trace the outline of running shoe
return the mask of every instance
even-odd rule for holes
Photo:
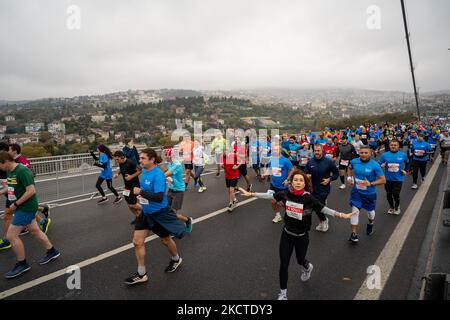
[[[200,193],[204,192],[204,191],[208,189],[204,186],[202,187],[200,187],[198,191]]]
[[[136,272],[136,273],[129,277],[130,278],[125,279],[125,283],[129,285],[131,285],[139,283],[147,282],[148,281],[148,277],[146,272],[143,276],[139,275],[140,274]]]
[[[60,252],[57,250],[55,249],[51,252],[47,252],[46,254],[39,262],[40,265],[44,265],[57,258],[60,256]]]
[[[238,188],[236,187],[234,191],[235,194],[239,194],[240,192]]]
[[[227,208],[228,212],[232,212],[234,207],[233,203],[232,202],[230,203],[229,204]]]
[[[304,281],[306,281],[310,279],[311,273],[313,269],[313,265],[310,263],[308,263],[308,269],[307,269],[303,266],[301,266],[302,271],[301,276],[301,280]]]
[[[358,235],[354,233],[351,233],[351,235],[349,239],[347,240],[352,242],[354,243],[358,243],[359,241]]]
[[[191,217],[189,217],[185,224],[186,224],[186,232],[190,233],[192,232],[193,218]]]
[[[29,233],[29,230],[25,227],[24,227],[19,235],[21,235],[19,236],[25,235]]]
[[[48,205],[45,204],[41,206],[43,207],[42,214],[46,217],[44,218],[48,218],[50,215],[50,209]]]
[[[39,224],[39,227],[43,233],[47,234],[49,226],[51,223],[51,219],[49,218],[44,218],[46,219],[42,219]]]
[[[220,172],[216,172],[216,177],[219,177],[220,176]]]
[[[11,243],[7,240],[5,239],[1,239],[0,237],[0,250],[4,250],[8,249],[12,247]]]
[[[118,198],[117,196],[113,203],[114,204],[119,204],[123,199],[120,195]]]
[[[247,188],[247,192],[251,192],[253,187],[253,186],[251,183]]]
[[[278,223],[282,221],[283,221],[283,219],[279,213],[277,213],[273,219],[272,222],[274,223]]]
[[[26,261],[24,262],[17,262],[13,268],[13,269],[6,273],[5,276],[7,279],[11,279],[16,277],[27,271],[29,271],[31,268]]]
[[[401,212],[400,207],[396,208],[398,209],[394,209],[393,214],[394,215],[399,215]]]
[[[367,224],[366,230],[366,234],[368,235],[372,235],[374,233],[373,228],[373,224]]]
[[[170,273],[175,271],[181,264],[182,263],[182,259],[181,257],[177,260],[179,261],[175,261],[171,259],[169,264],[165,271],[166,272]]]
[[[419,188],[418,187],[417,184],[413,184],[411,188],[411,189],[415,190]]]
[[[394,212],[394,208],[389,208],[387,212],[389,214],[393,214]]]
[[[344,184],[340,184],[342,185],[338,188],[342,190],[346,188],[346,185]]]
[[[329,227],[328,224],[328,219],[327,217],[325,221],[321,221],[317,227],[316,228],[317,231],[323,232],[327,232]]]
[[[102,204],[108,201],[108,198],[106,197],[101,199],[96,203],[98,204]]]
[[[236,197],[233,201],[233,205],[237,205],[235,204],[239,201],[238,200]]]
[[[278,300],[288,300],[287,294],[282,292],[281,291],[278,295],[277,301]]]

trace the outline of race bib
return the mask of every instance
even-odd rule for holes
[[[166,180],[169,185],[173,185],[173,179],[171,177],[167,177]]]
[[[443,140],[442,142],[442,146],[445,147],[450,147],[450,140]]]
[[[0,185],[3,187],[7,187],[8,183],[7,184],[7,179],[0,179]]]
[[[8,187],[7,192],[8,196],[8,200],[11,201],[16,201],[17,199],[15,193],[15,189],[12,187]]]
[[[148,205],[149,203],[150,202],[146,199],[142,197],[139,198],[139,203],[142,205]]]
[[[431,148],[434,149],[436,148],[436,144],[430,144]]]
[[[425,150],[415,150],[415,153],[414,151],[415,156],[416,156],[420,157],[425,155]]]
[[[291,150],[290,153],[290,154],[292,157],[296,157],[296,151]]]
[[[254,153],[258,152],[257,151],[257,147],[253,146],[251,148],[251,152]]]
[[[340,165],[344,166],[348,166],[349,164],[349,160],[341,160],[340,163]]]
[[[129,195],[130,197],[130,190],[124,189],[123,191],[123,195],[128,197]]]
[[[306,165],[308,162],[308,158],[301,158],[301,163],[302,165]]]
[[[365,180],[363,180],[355,178],[355,184],[357,189],[360,190],[367,190],[367,187],[365,183]]]
[[[276,167],[272,167],[272,175],[275,177],[281,177],[282,170],[280,169],[282,168]]]
[[[399,172],[400,164],[396,163],[389,163],[387,164],[388,168],[388,172],[392,172],[394,173]]]
[[[303,204],[295,203],[296,202],[287,201],[285,206],[286,210],[286,214],[290,217],[298,220],[302,220],[303,214]]]
[[[331,154],[326,154],[325,156],[331,159],[333,158],[333,155]]]

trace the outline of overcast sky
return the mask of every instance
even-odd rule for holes
[[[22,99],[99,94],[130,89],[178,88],[183,89],[247,89],[265,87],[310,88],[333,87],[350,87],[385,90],[412,91],[411,79],[401,9],[400,0],[317,0],[313,1],[287,0],[84,0],[0,0],[0,99]],[[407,9],[417,81],[421,92],[450,89],[450,0],[405,0]],[[80,30],[69,30],[67,7],[76,4],[81,10]],[[380,7],[380,30],[369,29],[366,22],[372,16],[366,12],[370,4]]]

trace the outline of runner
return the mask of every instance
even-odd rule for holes
[[[193,153],[194,175],[194,188],[198,183],[199,187],[198,192],[201,193],[207,190],[206,186],[205,186],[201,177],[201,175],[204,169],[205,164],[207,164],[207,157],[204,151],[202,144],[197,140],[195,140],[194,143]]]
[[[126,158],[132,161],[137,165],[139,165],[139,154],[136,147],[134,145],[134,141],[132,138],[129,138],[125,139],[125,145],[122,150],[123,153]]]
[[[376,198],[376,190],[375,186],[385,184],[386,180],[381,167],[378,163],[370,158],[371,154],[370,146],[363,146],[360,150],[360,157],[355,159],[351,160],[348,170],[348,176],[347,180],[349,185],[354,187],[352,189],[349,203],[354,214],[351,218],[351,228],[352,232],[349,241],[356,243],[359,241],[358,233],[359,215],[361,209],[365,209],[368,213],[368,222],[366,230],[366,235],[373,235],[373,223],[375,218]]]
[[[286,157],[280,156],[281,151],[282,150],[278,147],[273,150],[271,160],[270,158],[269,165],[270,171],[272,178],[269,190],[271,190],[275,193],[280,191],[287,190],[289,182],[288,178],[290,173],[292,173],[295,168],[292,164]],[[272,221],[274,223],[280,223],[283,219],[280,213],[280,209],[278,204],[274,199],[272,202],[272,208],[275,213],[275,215]],[[249,190],[246,191],[250,192]]]
[[[112,182],[113,175],[110,160],[113,159],[113,155],[108,147],[102,144],[97,147],[97,151],[99,151],[99,158],[91,150],[91,155],[95,161],[94,165],[101,168],[99,177],[96,184],[96,188],[102,197],[97,203],[100,204],[104,203],[108,201],[108,199],[105,194],[102,187],[102,183],[106,180],[108,189],[112,192],[115,196],[114,204],[119,204],[122,200],[122,198],[113,187]]]
[[[432,152],[428,155],[430,155],[430,161],[432,162],[434,161],[435,153],[437,148],[438,142],[439,144],[440,135],[433,129],[429,134],[427,141],[430,145],[432,149]]]
[[[190,181],[190,177],[194,177],[194,175],[192,171],[193,169],[193,153],[194,143],[191,139],[191,135],[187,133],[183,136],[183,140],[180,144],[180,148],[179,150],[182,154],[183,163],[185,168],[185,185],[187,189],[187,187]]]
[[[390,151],[383,153],[379,161],[380,166],[384,171],[386,179],[385,189],[387,194],[387,199],[390,206],[387,213],[389,214],[398,215],[401,213],[400,206],[400,194],[404,178],[408,171],[409,160],[407,156],[403,151],[399,151],[399,142],[396,140],[391,140],[389,149]]]
[[[38,261],[40,265],[46,264],[60,256],[60,254],[53,246],[46,235],[40,230],[35,218],[36,212],[38,208],[38,203],[33,175],[31,171],[26,167],[15,162],[13,157],[7,151],[0,151],[0,170],[7,172],[7,178],[8,188],[0,190],[0,193],[7,193],[9,201],[11,201],[10,209],[14,212],[14,217],[7,231],[6,238],[11,244],[17,260],[15,266],[4,276],[9,279],[14,278],[31,269],[26,260],[25,250],[24,245],[19,236],[24,227],[27,227],[28,231],[44,246],[47,251],[45,256]]]
[[[21,148],[19,144],[10,144],[9,147],[9,154],[13,157],[15,162],[22,164],[32,171],[33,172],[31,164],[28,159],[21,154]]]
[[[312,195],[322,203],[326,205],[326,200],[331,191],[331,182],[338,178],[339,171],[334,162],[330,158],[323,156],[323,146],[317,143],[314,147],[314,156],[307,164],[304,169],[304,172],[312,178],[313,190]],[[316,229],[318,231],[327,232],[328,228],[328,220],[323,213],[317,212],[320,222]]]
[[[424,134],[420,133],[417,140],[412,143],[410,152],[412,157],[413,173],[413,184],[411,188],[415,190],[418,189],[417,182],[419,169],[420,171],[423,183],[426,173],[426,168],[428,160],[429,160],[428,153],[432,152],[432,148],[428,143],[424,141]]]
[[[267,138],[262,137],[263,141],[260,142],[260,155],[261,171],[262,179],[263,181],[267,177],[268,182],[270,183],[270,179],[271,177],[269,173],[268,162],[270,161],[271,153],[271,140],[270,136],[265,137]],[[243,166],[241,164],[240,168]]]
[[[268,199],[277,202],[282,202],[285,210],[284,218],[285,224],[282,232],[279,249],[280,261],[279,277],[280,285],[280,292],[278,296],[278,300],[287,300],[287,289],[289,264],[292,253],[295,247],[297,261],[301,269],[301,281],[308,281],[314,266],[306,259],[306,255],[309,243],[309,232],[312,222],[312,211],[318,213],[330,215],[339,218],[349,218],[353,215],[350,213],[344,214],[331,209],[325,206],[311,195],[312,185],[311,181],[304,173],[297,169],[292,174],[290,179],[291,187],[287,190],[279,191],[274,194],[270,193],[250,193],[241,188],[241,194],[245,196],[254,196],[260,199]]]
[[[339,173],[341,184],[340,188],[341,190],[346,188],[344,177],[345,173],[346,172],[348,167],[351,160],[358,157],[357,153],[353,145],[349,143],[348,142],[348,138],[345,134],[342,138],[342,142],[340,146],[339,147],[339,156],[340,154],[339,163]]]
[[[237,201],[235,194],[235,188],[236,188],[240,173],[239,168],[243,160],[238,158],[238,154],[232,151],[228,155],[224,154],[223,166],[225,173],[225,179],[226,185],[228,192],[228,197],[229,203],[227,208],[228,212],[232,212],[236,205]]]
[[[247,185],[247,191],[251,192],[252,186],[249,174],[248,176],[247,165],[247,156],[246,147],[244,141],[242,141],[240,137],[236,135],[234,140],[232,144],[233,151],[238,154],[238,158],[245,162],[243,163],[239,166],[240,176],[244,177],[245,180]]]
[[[140,213],[140,209],[137,205],[137,199],[133,192],[134,188],[140,186],[139,177],[142,171],[133,160],[126,158],[125,154],[121,151],[116,151],[114,154],[114,158],[119,165],[119,169],[114,175],[114,179],[121,175],[122,175],[124,183],[124,189],[123,194],[126,201],[130,210],[135,216],[135,220],[132,221],[131,224],[135,224],[137,218]]]
[[[298,150],[301,149],[301,146],[297,143],[296,138],[293,134],[290,138],[289,150],[288,150],[290,157],[289,155],[289,160],[290,160],[293,166],[298,167],[298,163],[297,154]]]
[[[450,137],[448,129],[444,128],[442,131],[442,134],[439,141],[440,141],[440,148],[441,152],[442,160],[443,165],[447,165],[449,157],[450,149]]]
[[[173,160],[173,148],[169,148],[164,150],[164,159],[167,163],[167,167],[164,173],[168,187],[167,199],[168,197],[168,205],[175,213],[178,219],[186,223],[186,232],[192,232],[192,226],[193,218],[191,217],[188,218],[181,214],[180,210],[181,210],[183,202],[185,189],[185,185],[183,181],[183,169],[181,163]]]
[[[360,148],[364,146],[364,143],[360,140],[360,136],[359,135],[355,135],[355,137],[351,144],[353,145],[358,155],[359,153]]]
[[[217,170],[216,175],[218,178],[220,175],[220,170],[222,163],[223,158],[223,154],[225,151],[227,147],[226,139],[223,136],[221,132],[218,132],[216,136],[213,140],[211,144],[211,150],[212,152],[215,156],[215,162],[217,166]]]
[[[264,181],[262,179],[261,173],[260,162],[260,143],[258,139],[253,137],[250,141],[249,147],[250,151],[250,156],[252,163],[252,167],[255,172],[258,181],[260,182]]]
[[[182,264],[182,259],[178,253],[176,244],[171,237],[171,235],[180,239],[184,236],[186,228],[185,224],[178,219],[173,211],[168,206],[166,191],[166,179],[164,173],[156,165],[162,162],[160,158],[153,149],[148,148],[141,151],[140,158],[140,164],[143,169],[141,175],[140,188],[134,188],[134,194],[137,195],[142,211],[137,220],[133,237],[133,241],[137,263],[137,272],[125,280],[126,284],[131,285],[148,281],[148,276],[146,271],[145,260],[146,249],[145,248],[145,240],[151,230],[159,237],[162,243],[168,250],[171,256],[170,263],[164,272],[173,272]]]
[[[297,153],[297,157],[299,165],[298,166],[303,172],[304,170],[304,168],[310,159],[313,158],[313,152],[311,151],[308,143],[303,143],[302,148],[303,149],[299,149]]]
[[[325,156],[329,158],[335,163],[337,155],[338,155],[338,149],[336,145],[334,144],[332,139],[330,138],[328,138],[327,142],[328,143],[323,146],[323,151]]]

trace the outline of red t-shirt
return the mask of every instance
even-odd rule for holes
[[[223,164],[225,172],[225,178],[230,180],[231,179],[238,179],[240,174],[240,173],[239,169],[235,170],[234,171],[233,166],[237,165],[242,162],[238,162],[238,159],[237,154],[233,153],[228,155],[229,156],[224,155],[224,159]],[[244,165],[246,164],[241,164]]]
[[[325,155],[331,155],[331,157],[336,157],[337,151],[337,147],[334,145],[330,147],[327,143],[326,145],[323,146],[323,148]]]

